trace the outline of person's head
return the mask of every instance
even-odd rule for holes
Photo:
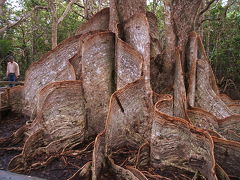
[[[14,61],[14,57],[12,56],[8,56],[7,58],[8,62],[12,62],[11,63]]]

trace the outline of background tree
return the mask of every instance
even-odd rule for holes
[[[21,6],[18,8],[14,8],[12,4],[7,3],[5,7],[5,14],[1,17],[0,26],[1,31],[0,35],[2,43],[6,42],[8,44],[3,44],[0,46],[1,52],[1,69],[0,67],[1,80],[5,76],[6,62],[4,61],[6,56],[12,53],[16,58],[21,67],[21,74],[23,79],[24,74],[29,65],[34,61],[38,60],[42,55],[51,49],[51,29],[52,25],[51,14],[49,10],[47,1],[43,0],[41,1],[21,1]],[[58,26],[58,41],[60,42],[64,39],[74,34],[75,30],[82,21],[84,21],[83,14],[83,8],[76,5],[74,5],[69,13],[67,17],[63,18]],[[63,1],[58,1],[58,13],[62,15],[66,9],[67,3]]]
[[[239,45],[239,29],[240,25],[239,16],[239,1],[228,1],[225,5],[220,2],[213,5],[211,9],[207,13],[204,20],[203,27],[204,40],[206,48],[213,66],[214,71],[218,79],[219,86],[221,87],[222,92],[230,94],[235,99],[239,97],[239,64],[239,51],[238,53]]]
[[[1,0],[0,3],[0,16],[4,15],[3,14],[3,7],[6,1],[7,0]]]

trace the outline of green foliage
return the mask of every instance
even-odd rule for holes
[[[153,2],[150,2],[147,6],[147,11],[149,11],[155,14],[158,20],[158,27],[160,34],[160,38],[163,38],[164,34],[164,7],[162,2],[161,1],[157,1],[157,5],[156,3],[155,8]]]
[[[81,16],[77,15],[80,14],[82,14],[81,9],[80,12],[78,7],[73,7],[72,11],[63,21],[59,26],[58,37],[58,41],[60,42],[65,39],[73,35],[75,35],[74,34],[76,30],[84,20]]]
[[[5,72],[4,69],[6,69],[6,61],[5,57],[10,54],[12,54],[13,49],[12,42],[13,41],[7,40],[1,40],[0,38],[0,77],[4,77],[5,76]]]
[[[32,62],[40,59],[42,55],[51,49],[51,13],[47,10],[42,9],[33,12],[31,17],[19,25],[15,27],[10,29],[6,32],[0,36],[0,60],[1,64],[0,69],[0,80],[3,78],[6,70],[6,63],[4,63],[5,57],[11,52],[16,58],[16,60],[19,64],[22,78],[24,78],[24,74],[27,69]],[[27,12],[32,10],[36,6],[48,6],[48,0],[18,0],[19,7],[14,7],[12,3],[7,3],[5,7],[5,12],[4,17],[0,17],[0,28],[8,24],[17,20]],[[83,14],[82,9],[74,5],[73,9],[64,20],[58,27],[58,41],[59,43],[66,38],[72,36],[77,28],[83,21],[82,17],[78,14]],[[58,18],[63,13],[66,7],[66,1],[57,0],[57,8]]]
[[[13,48],[12,41],[10,40],[3,39],[1,40],[0,38],[0,57],[2,58],[6,56],[12,52]]]
[[[226,12],[226,7],[221,4],[222,3],[218,3],[207,13],[207,18],[214,20],[205,22],[204,27],[205,46],[207,47],[209,56],[214,68],[214,70],[218,78],[221,85],[224,86],[227,81],[230,80],[240,85],[240,53],[240,15],[239,6],[231,6]]]

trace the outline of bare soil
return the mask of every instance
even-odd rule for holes
[[[72,176],[76,172],[86,163],[92,159],[92,154],[93,146],[90,146],[87,150],[80,154],[75,156],[68,155],[58,156],[55,158],[45,166],[38,169],[32,170],[28,172],[20,172],[23,174],[42,178],[52,180],[65,180]],[[11,136],[15,131],[26,123],[30,119],[22,115],[14,113],[10,111],[2,113],[2,117],[0,123],[0,138],[6,138]],[[22,148],[23,144],[22,142],[15,145],[15,147],[9,147],[9,149],[3,148],[0,147],[0,170],[8,170],[8,165],[11,159],[15,156],[21,153],[21,150],[17,150],[16,148]],[[82,145],[75,148],[75,149],[80,150],[85,148],[89,143],[88,141]]]

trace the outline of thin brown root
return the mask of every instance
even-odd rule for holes
[[[24,149],[21,147],[10,147],[8,148],[0,148],[0,152],[1,150],[4,151],[20,151],[20,152]]]
[[[70,155],[75,156],[80,155],[85,152],[92,146],[94,145],[94,141],[93,141],[87,145],[84,149],[79,151],[78,150],[74,150],[64,151],[66,152],[62,151],[61,155],[64,156],[72,156]]]
[[[44,167],[48,166],[52,161],[59,157],[59,155],[55,156],[53,156],[49,157],[46,161],[42,162],[34,163],[30,168],[30,170],[36,170],[41,168]]]
[[[140,164],[141,162],[140,161],[142,149],[146,146],[149,146],[149,143],[147,142],[143,144],[139,147],[138,152],[136,158],[135,168],[137,168]]]
[[[79,168],[79,170],[73,175],[69,178],[66,180],[73,180],[81,178],[79,177],[84,177],[88,176],[88,174],[91,169],[92,161],[90,161],[86,163],[83,167]]]
[[[150,178],[158,180],[161,179],[166,180],[170,180],[172,179],[166,178],[166,177],[154,174],[152,174],[148,171],[141,171],[144,175]]]

